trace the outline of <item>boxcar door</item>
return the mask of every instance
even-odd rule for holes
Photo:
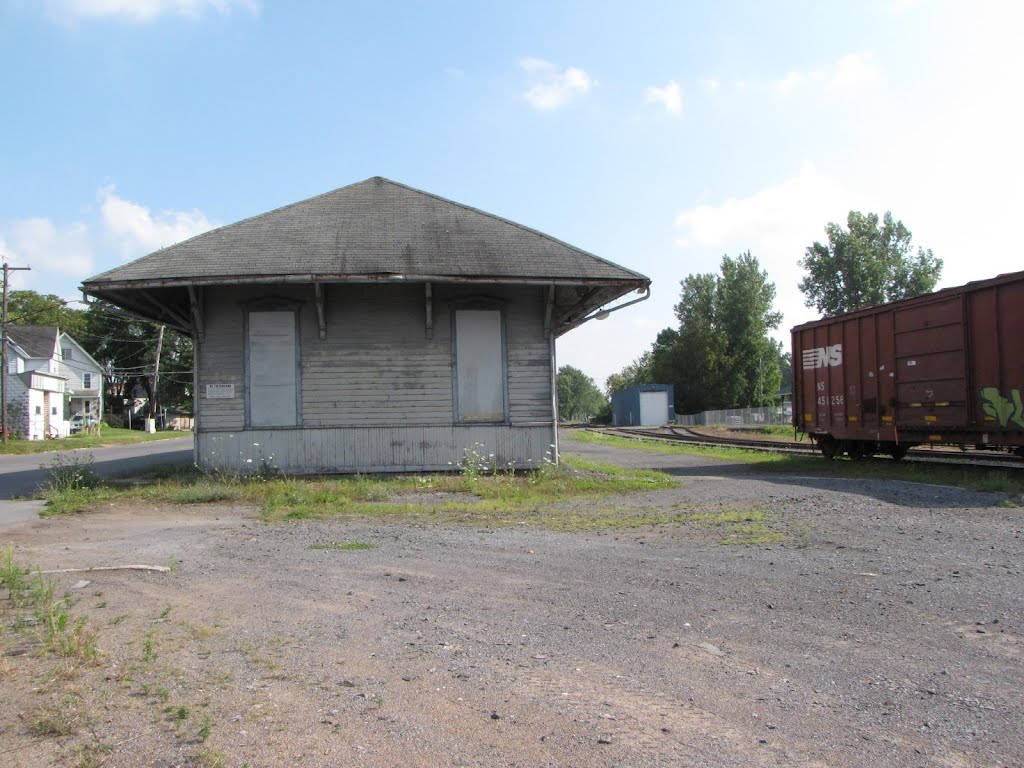
[[[894,326],[897,372],[897,398],[900,410],[899,428],[940,433],[944,429],[961,426],[966,420],[967,385],[962,296],[958,295],[945,300],[916,305],[894,311]]]

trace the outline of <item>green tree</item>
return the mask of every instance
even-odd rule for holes
[[[930,250],[919,248],[913,254],[911,232],[888,211],[880,220],[877,214],[863,214],[857,211],[849,211],[846,228],[831,222],[826,227],[828,245],[817,242],[807,248],[799,263],[806,272],[799,285],[807,306],[815,308],[825,316],[837,315],[863,307],[924,294],[933,290],[941,275],[943,264]]]
[[[609,400],[616,393],[636,384],[651,383],[651,352],[648,350],[618,373],[612,374],[605,381],[605,393]]]
[[[583,371],[571,366],[561,366],[557,373],[557,396],[560,419],[571,420],[582,420],[598,415],[606,406],[607,400],[591,377],[587,376]]]
[[[85,330],[80,342],[105,370],[106,408],[109,413],[119,414],[124,412],[124,403],[138,387],[142,387],[148,401],[147,412],[167,406],[191,407],[193,350],[191,338],[165,328],[161,351],[160,372],[157,391],[153,387],[153,372],[159,328],[156,324],[132,318],[113,306],[101,301],[93,301],[86,312]]]
[[[674,385],[676,412],[685,413],[774,402],[781,382],[779,363],[780,347],[768,334],[781,323],[781,314],[773,310],[775,288],[755,258],[748,251],[735,258],[724,256],[719,274],[710,273],[691,275],[682,280],[680,302],[674,307],[679,327],[662,330],[649,350],[620,373],[609,377],[607,387],[614,390],[637,383],[669,383]]]
[[[692,275],[683,280],[680,302],[675,307],[679,328],[674,381],[680,413],[724,408],[751,406],[774,401],[781,377],[777,364],[779,346],[768,334],[781,323],[781,313],[774,311],[775,288],[755,257],[746,251],[735,258],[723,256],[719,274]]]
[[[779,355],[779,367],[781,379],[780,384],[780,391],[791,393],[793,384],[793,374],[791,352],[787,351]]]
[[[32,290],[12,290],[8,297],[8,319],[11,324],[22,325],[56,326],[81,342],[77,335],[84,331],[85,323],[85,312],[68,306],[68,302],[53,294],[40,294]]]

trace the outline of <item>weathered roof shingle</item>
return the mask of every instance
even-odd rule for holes
[[[50,358],[54,352],[59,328],[51,326],[9,325],[8,330],[8,337],[26,352],[29,356],[37,358]]]
[[[249,279],[292,276],[343,280],[347,277],[399,275],[409,278],[480,278],[600,281],[647,284],[648,278],[522,225],[377,176],[192,238],[86,280],[85,289],[106,287],[195,281],[205,283],[245,281]]]

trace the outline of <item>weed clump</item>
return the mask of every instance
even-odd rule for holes
[[[100,484],[100,480],[93,467],[93,460],[91,454],[81,457],[66,457],[58,453],[46,467],[47,475],[47,489],[53,492],[61,492],[87,490],[95,488]]]

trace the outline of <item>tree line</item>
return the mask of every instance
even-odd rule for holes
[[[558,401],[561,418],[611,419],[609,400],[613,394],[637,383],[674,384],[676,412],[684,413],[775,404],[792,386],[792,363],[789,352],[770,336],[781,324],[782,313],[775,310],[776,288],[749,250],[736,257],[723,256],[718,273],[691,274],[681,281],[680,301],[674,306],[675,324],[660,331],[651,347],[620,371],[608,377],[603,391],[580,370],[567,365],[558,370]],[[850,210],[845,227],[834,222],[826,225],[827,242],[814,241],[798,262],[805,272],[798,286],[807,305],[827,317],[874,305],[932,292],[940,277],[944,263],[929,250],[912,247],[912,233],[888,211],[881,217]]]
[[[104,410],[108,413],[123,413],[127,399],[141,389],[147,399],[146,416],[166,406],[191,410],[193,351],[191,338],[170,329],[165,329],[161,345],[158,383],[154,390],[153,375],[160,326],[127,316],[119,309],[105,302],[95,300],[83,310],[68,306],[68,302],[53,294],[42,294],[29,290],[10,291],[8,302],[8,325],[56,326],[74,338],[104,370]]]

